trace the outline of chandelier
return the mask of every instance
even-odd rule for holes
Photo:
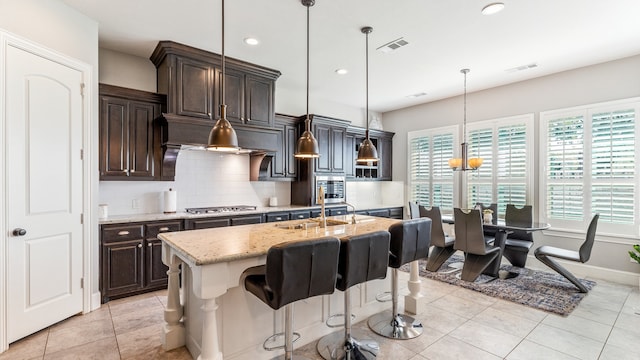
[[[469,158],[467,152],[468,145],[466,141],[466,124],[467,102],[467,74],[471,71],[468,69],[463,69],[459,71],[464,74],[464,106],[463,129],[463,141],[461,145],[461,158],[453,158],[449,159],[448,163],[450,167],[455,171],[460,171],[475,170],[481,166],[483,162],[483,159],[479,157]]]

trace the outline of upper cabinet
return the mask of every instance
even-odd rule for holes
[[[345,175],[345,156],[346,132],[349,122],[342,120],[315,115],[309,115],[311,120],[311,129],[319,145],[320,157],[315,160],[314,170],[316,173]],[[304,120],[307,116],[302,116],[299,125],[301,134],[304,130]]]
[[[348,155],[346,157],[353,160],[347,163],[347,168],[346,175],[349,180],[392,180],[392,139],[395,133],[378,130],[370,130],[370,138],[377,150],[379,159],[378,162],[358,163],[356,162],[359,146],[365,138],[366,129],[357,127],[349,127],[347,131],[347,150]]]
[[[156,177],[159,166],[158,155],[154,153],[156,149],[155,142],[158,136],[154,126],[154,119],[160,116],[164,97],[156,94],[113,86],[100,83],[100,131],[99,160],[100,180],[152,180]]]
[[[216,120],[219,116],[219,106],[222,101],[222,76],[220,55],[170,41],[160,41],[151,56],[151,60],[157,68],[157,80],[158,92],[167,95],[167,112],[171,114]],[[274,123],[274,102],[275,82],[281,72],[231,58],[225,56],[225,97],[224,102],[227,106],[227,117],[230,122],[255,126],[272,127]]]
[[[278,131],[279,141],[280,147],[271,160],[270,169],[270,176],[272,180],[281,180],[294,181],[297,175],[297,164],[295,156],[294,158],[295,147],[298,139],[296,126],[297,118],[288,115],[276,114],[275,119],[275,126]]]

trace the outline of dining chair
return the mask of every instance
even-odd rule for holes
[[[454,208],[454,220],[455,236],[454,249],[465,252],[465,260],[461,275],[462,280],[473,282],[489,265],[501,256],[501,248],[486,243],[483,229],[481,211],[477,209],[462,210],[458,208]]]
[[[420,216],[419,206],[418,203],[409,201],[408,205],[409,203],[410,218],[413,219],[419,218]]]
[[[572,283],[583,293],[587,293],[588,290],[574,275],[552,258],[555,258],[583,263],[585,263],[589,260],[594,242],[599,214],[594,214],[587,231],[585,240],[577,251],[554,247],[545,245],[536,249],[534,253],[536,258],[549,267],[564,277]]]
[[[526,264],[527,257],[530,250],[533,245],[533,237],[532,233],[524,231],[515,230],[509,232],[505,241],[505,246],[503,252],[503,256],[514,266],[524,268]],[[506,204],[505,225],[517,225],[530,226],[533,222],[533,212],[531,204],[519,208],[512,204]]]
[[[422,217],[427,217],[432,220],[431,233],[431,244],[433,247],[427,261],[426,270],[436,272],[446,260],[450,258],[456,251],[454,248],[454,243],[455,239],[446,235],[443,229],[441,212],[438,206],[434,206],[429,209],[423,206],[419,206],[419,215]],[[454,268],[451,272],[459,270]]]

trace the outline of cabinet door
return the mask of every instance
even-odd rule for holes
[[[143,287],[143,239],[133,240],[103,244],[102,265],[103,271],[102,288],[103,302],[107,301],[113,296],[123,295],[141,290]]]
[[[388,218],[389,216],[389,209],[378,209],[374,210],[369,210],[367,215],[380,217],[384,217]]]
[[[378,140],[378,148],[379,160],[378,169],[379,173],[378,177],[382,180],[392,180],[392,139],[387,137],[380,137]]]
[[[272,81],[248,75],[246,77],[246,97],[245,101],[246,113],[246,123],[249,124],[270,127],[273,123],[274,110],[273,109],[273,81]]]
[[[179,57],[177,60],[177,100],[175,113],[179,115],[199,117],[202,118],[211,118],[213,114],[213,69],[209,64],[195,60]],[[169,109],[170,113],[173,110]]]
[[[102,97],[100,105],[100,177],[119,176],[126,176],[128,167],[128,156],[127,152],[128,136],[128,100],[106,97]]]
[[[277,143],[279,147],[273,157],[271,161],[271,172],[270,176],[273,178],[280,178],[285,177],[286,171],[286,162],[285,160],[287,156],[286,151],[287,151],[285,134],[285,130],[284,126],[278,126],[277,139]]]
[[[244,107],[245,99],[245,76],[243,73],[227,69],[225,71],[225,97],[224,101],[227,106],[227,118],[230,122],[237,123],[245,123],[245,117]],[[216,108],[215,112],[216,116],[214,120],[220,118],[219,105],[222,101],[222,85],[220,81],[222,74],[220,69],[216,69],[217,79],[218,79],[216,89]]]
[[[159,105],[147,103],[134,102],[129,103],[128,150],[129,176],[135,178],[152,180],[154,175],[153,148],[153,124],[154,118],[160,113]]]
[[[167,276],[168,267],[162,261],[162,241],[157,238],[158,233],[180,231],[182,230],[182,221],[169,221],[145,224],[146,229],[145,266],[145,288],[163,288],[167,286],[168,274]]]
[[[313,133],[318,143],[319,147],[320,157],[316,159],[315,164],[315,171],[327,173],[332,171],[331,164],[331,149],[330,145],[331,133],[331,127],[321,124],[317,125],[313,126]]]
[[[350,179],[355,178],[355,162],[356,158],[355,147],[356,147],[355,143],[356,139],[354,134],[345,134],[345,154],[344,158],[345,164],[345,176]]]
[[[296,127],[293,125],[285,125],[284,129],[285,145],[285,151],[284,155],[285,159],[285,177],[296,178],[297,176],[297,161],[294,155],[297,142],[298,139]]]
[[[333,172],[345,172],[345,167],[344,163],[345,161],[345,136],[346,130],[341,128],[331,128],[331,141],[330,145],[331,147],[332,157],[331,168]]]

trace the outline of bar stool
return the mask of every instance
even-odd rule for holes
[[[386,231],[379,231],[355,236],[341,239],[336,288],[344,292],[344,332],[335,332],[320,339],[317,345],[317,350],[324,359],[375,359],[379,349],[378,343],[371,339],[365,339],[366,335],[352,333],[351,326],[351,311],[350,288],[355,285],[375,279],[381,279],[386,277],[389,254],[390,233]]]
[[[398,339],[410,339],[419,336],[423,332],[422,323],[410,316],[398,313],[398,268],[407,263],[420,259],[428,257],[431,235],[431,219],[427,218],[405,220],[389,226],[390,238],[389,266],[392,270],[392,309],[371,316],[368,321],[369,327],[376,333],[387,338]]]
[[[293,355],[293,302],[315,296],[333,293],[335,288],[340,242],[336,237],[326,237],[317,239],[285,242],[271,247],[268,251],[265,265],[249,268],[242,273],[245,289],[276,311],[285,305],[285,350],[284,359],[291,360]],[[266,350],[274,350],[283,347],[268,348],[264,346]],[[307,359],[297,355],[295,359]]]

